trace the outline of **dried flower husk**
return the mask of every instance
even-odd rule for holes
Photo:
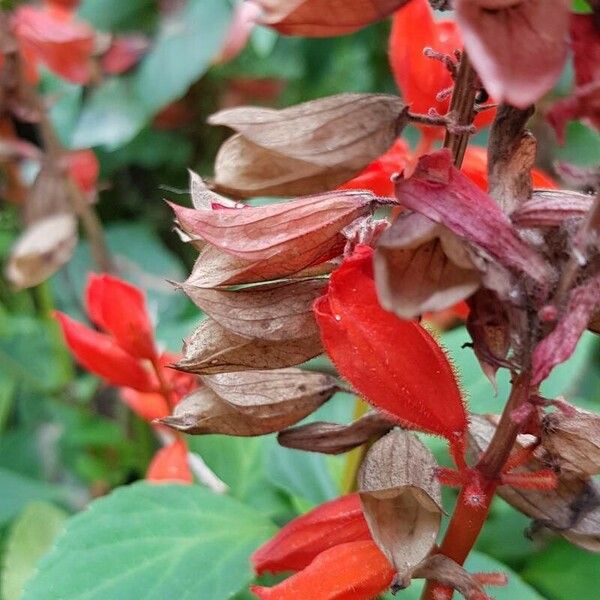
[[[514,225],[521,228],[554,227],[558,227],[567,219],[585,217],[589,212],[593,204],[593,197],[587,194],[568,190],[535,190],[531,199],[520,206],[511,214],[511,219]]]
[[[332,189],[350,179],[389,148],[407,122],[406,109],[398,97],[380,94],[341,94],[308,102],[280,110],[256,107],[239,107],[218,112],[209,118],[210,124],[227,126],[238,132],[222,145],[216,158],[214,185],[217,191],[241,197],[261,195],[296,195],[316,193]]]
[[[272,433],[293,425],[313,412],[336,392],[337,387],[333,379],[325,375],[296,369],[288,369],[277,371],[254,371],[250,373],[233,373],[205,378],[206,385],[185,398],[176,406],[172,415],[157,421],[179,431],[191,434],[223,434],[235,436],[254,436]]]
[[[179,370],[200,375],[205,374],[260,369],[275,369],[297,365],[317,356],[323,351],[318,333],[291,340],[275,340],[242,336],[229,331],[212,318],[206,318],[184,343],[183,356],[174,366]]]
[[[263,10],[259,22],[271,26],[282,34],[315,37],[327,37],[351,33],[369,24],[383,19],[408,2],[408,0],[374,0],[367,2],[360,0],[344,0],[344,2],[331,2],[331,0],[251,0]]]
[[[572,406],[566,411],[558,410],[544,417],[542,423],[542,435],[541,440],[542,446],[549,454],[552,465],[559,468],[562,475],[572,474],[577,477],[587,477],[600,474],[600,415]]]
[[[318,330],[312,310],[312,304],[323,292],[327,284],[326,280],[321,279],[257,286],[236,291],[230,291],[201,288],[184,283],[180,286],[194,303],[225,329],[238,335],[272,341],[289,341],[318,335]]]
[[[440,526],[442,511],[440,485],[435,476],[436,462],[429,450],[411,433],[399,429],[395,429],[373,445],[365,457],[359,473],[359,491],[366,519],[374,540],[396,569],[398,579],[403,580],[410,576],[412,571],[429,553],[433,547]]]
[[[425,312],[432,312],[446,309],[469,296],[478,288],[481,282],[481,275],[476,269],[463,242],[446,228],[417,213],[410,213],[399,217],[382,235],[377,244],[374,261],[374,269],[378,295],[383,307],[406,319],[412,319]]]
[[[578,546],[594,552],[600,552],[600,485],[592,478],[565,477],[559,476],[558,485],[554,490],[542,490],[520,489],[506,485],[498,486],[498,495],[522,513],[534,519],[534,528],[546,527]],[[471,422],[469,432],[469,450],[478,457],[487,447],[494,433],[498,417],[494,415],[471,415]],[[537,455],[524,466],[514,471],[524,473],[538,471],[549,466]],[[529,436],[520,436],[517,442],[518,446],[528,445],[534,439]]]
[[[5,269],[5,275],[10,282],[19,288],[28,288],[42,283],[70,260],[76,247],[78,237],[77,228],[77,220],[72,213],[60,213],[40,219],[28,226],[21,234],[11,250],[10,257]]]
[[[324,422],[310,423],[281,431],[278,436],[279,445],[289,448],[334,455],[344,453],[384,435],[394,428],[397,424],[378,411],[370,411],[354,422],[348,425]]]

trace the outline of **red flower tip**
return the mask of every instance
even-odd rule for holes
[[[402,320],[382,308],[378,302],[373,276],[372,258],[373,250],[366,246],[358,246],[355,253],[346,259],[340,268],[332,274],[327,293],[315,302],[314,310],[325,349],[340,373],[369,402],[394,417],[405,426],[446,437],[455,445],[463,438],[467,427],[466,410],[452,369],[443,351],[429,333],[416,322]]]
[[[356,541],[335,546],[321,553],[303,570],[271,588],[252,586],[251,590],[259,599],[267,600],[370,600],[385,591],[392,582],[395,572],[392,566],[373,541]]]
[[[143,393],[131,388],[120,388],[120,396],[123,402],[137,414],[142,419],[150,423],[157,419],[163,418],[169,415],[171,411],[164,396],[160,393]]]
[[[327,502],[290,522],[280,530],[276,536],[253,553],[252,560],[255,571],[259,575],[267,571],[274,573],[301,570],[310,564],[317,555],[334,546],[347,542],[371,539],[358,494],[351,494]]]
[[[112,335],[121,348],[129,354],[137,358],[153,360],[157,357],[153,338],[153,328],[149,318],[143,293],[136,287],[118,278],[105,274],[100,275],[92,274],[89,278],[86,293],[86,306],[91,320],[98,326]]]
[[[142,392],[154,392],[157,388],[154,378],[137,360],[126,352],[108,335],[97,332],[56,310],[54,314],[61,327],[65,341],[76,359],[84,368],[101,377],[112,385],[130,387]]]
[[[66,154],[67,167],[69,175],[76,185],[84,194],[89,195],[95,193],[100,168],[98,160],[94,152],[88,149],[72,151]]]
[[[188,462],[188,451],[187,446],[184,440],[179,439],[169,445],[162,448],[155,455],[148,469],[146,477],[149,481],[162,483],[171,482],[190,484],[194,481]]]

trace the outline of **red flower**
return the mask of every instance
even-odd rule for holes
[[[136,65],[146,52],[150,43],[147,37],[140,35],[128,35],[115,37],[110,46],[101,59],[102,70],[106,73],[115,75],[124,73]]]
[[[35,82],[38,78],[37,65],[41,62],[50,70],[65,79],[74,83],[84,84],[89,82],[91,76],[90,59],[94,49],[95,37],[94,32],[87,24],[74,20],[71,13],[61,7],[49,6],[41,8],[30,6],[21,6],[15,11],[13,19],[13,29],[19,43],[21,53],[26,63],[28,79]]]
[[[147,311],[144,297],[141,291],[134,286],[120,279],[106,274],[100,275],[92,274],[89,278],[86,293],[86,306],[91,320],[99,327],[110,333],[118,344],[129,354],[137,358],[153,360],[157,358],[153,335],[153,328]]]
[[[98,160],[94,152],[88,149],[69,151],[65,157],[67,164],[67,168],[69,175],[81,192],[89,196],[95,194],[100,167]]]
[[[57,311],[55,315],[59,322],[66,342],[76,359],[83,367],[114,385],[130,387],[142,392],[151,392],[157,390],[157,385],[155,379],[149,371],[135,358],[122,349],[112,337],[106,334],[97,332],[84,325]]]
[[[156,482],[175,482],[188,484],[193,482],[193,477],[188,462],[188,450],[185,440],[181,439],[177,440],[157,451],[152,461],[149,466],[146,477],[149,481]]]
[[[461,448],[467,424],[466,410],[453,371],[443,351],[427,331],[416,322],[402,320],[381,307],[377,298],[373,276],[372,258],[373,250],[366,246],[358,246],[354,254],[345,260],[341,267],[332,274],[327,293],[315,302],[314,310],[325,349],[340,373],[366,400],[393,416],[403,425],[426,432],[443,436]]]
[[[453,56],[455,49],[462,49],[463,44],[456,22],[448,20],[435,20],[428,0],[413,0],[394,13],[389,45],[390,63],[394,77],[404,99],[414,112],[425,113],[432,107],[442,115],[447,112],[449,105],[449,97],[440,101],[436,100],[436,95],[443,90],[450,88],[453,84],[451,76],[445,65],[439,61],[426,57],[423,53],[424,48],[429,47],[438,52]],[[480,113],[475,122],[477,126],[485,126],[493,120],[494,110],[488,110]],[[428,132],[438,136],[431,128],[427,128]]]
[[[291,570],[295,571],[303,569],[309,565],[317,555],[334,546],[344,543],[361,540],[370,540],[371,536],[362,509],[358,494],[352,494],[329,501],[293,520],[280,530],[276,536],[257,550],[251,557],[257,575],[267,571],[275,573]]]
[[[321,553],[303,570],[271,588],[254,586],[250,589],[259,599],[267,600],[370,600],[385,591],[391,584],[395,573],[393,567],[371,539],[337,545]]]

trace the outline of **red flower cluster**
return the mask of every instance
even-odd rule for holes
[[[86,369],[104,379],[107,383],[120,387],[121,399],[143,419],[149,422],[169,415],[181,398],[192,390],[196,384],[193,376],[166,368],[177,358],[169,354],[158,352],[155,344],[152,325],[142,292],[131,284],[110,275],[91,275],[86,290],[85,303],[89,318],[102,331],[97,331],[74,320],[65,314],[57,311],[55,315],[59,322],[66,342],[77,361]],[[178,438],[157,453],[148,470],[147,478],[156,481],[163,480],[192,481],[192,475],[188,465],[186,441]]]
[[[266,572],[278,573],[291,570],[299,572],[271,588],[255,586],[251,590],[260,599],[299,600],[368,600],[385,591],[391,584],[394,574],[394,568],[372,540],[362,509],[358,494],[351,494],[328,502],[293,520],[281,529],[275,537],[253,553],[252,559],[257,575]]]

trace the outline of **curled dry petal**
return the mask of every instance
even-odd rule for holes
[[[359,491],[367,522],[376,543],[394,566],[399,580],[404,580],[429,553],[433,547],[439,530],[443,510],[441,504],[441,487],[435,475],[437,464],[432,454],[412,433],[395,429],[373,445],[366,456],[359,472]]]
[[[223,144],[217,156],[215,166],[215,186],[221,191],[244,197],[261,194],[278,195],[308,194],[331,189],[345,182],[382,154],[391,146],[406,123],[406,110],[399,97],[379,94],[340,94],[279,110],[255,107],[239,107],[219,112],[209,118],[210,124],[231,126],[238,133]]]
[[[570,0],[454,0],[456,18],[463,36],[465,48],[488,93],[498,101],[522,108],[534,103],[554,86],[560,75],[566,60],[570,5]]]
[[[600,415],[573,406],[568,413],[558,410],[545,416],[542,423],[542,447],[549,453],[553,465],[560,468],[561,474],[571,474],[581,477],[587,477],[600,474]]]
[[[189,177],[190,193],[193,205],[195,209],[199,209],[214,210],[226,208],[243,208],[248,206],[229,199],[212,191],[200,176],[189,169]]]
[[[262,9],[261,23],[269,25],[284,35],[295,35],[309,37],[327,37],[348,34],[364,27],[369,24],[383,19],[408,2],[408,0],[349,0],[333,2],[329,0],[251,0]]]
[[[174,365],[178,369],[190,373],[205,374],[256,369],[272,369],[298,365],[322,353],[322,347],[318,333],[292,340],[274,340],[255,337],[240,336],[222,327],[218,322],[208,317],[200,325],[184,343],[184,356]]]
[[[452,369],[443,351],[427,331],[415,322],[401,320],[380,306],[375,289],[372,264],[373,249],[365,246],[358,246],[354,255],[346,259],[341,267],[332,274],[327,293],[316,302],[314,308],[324,347],[342,376],[368,401],[384,411],[403,425],[446,437],[450,440],[460,439],[467,426],[465,407]],[[390,345],[390,339],[399,342]]]
[[[339,454],[347,452],[372,440],[381,437],[391,430],[396,424],[383,414],[377,411],[371,411],[349,425],[321,422],[310,423],[285,430],[278,434],[278,443],[284,447],[326,454]]]
[[[183,399],[175,408],[172,416],[160,419],[159,422],[180,431],[192,434],[218,433],[236,436],[255,436],[275,432],[295,424],[313,412],[333,395],[337,388],[328,376],[295,369],[277,371],[254,371],[250,373],[231,373],[226,375],[227,379],[206,378],[207,385]]]
[[[307,280],[295,282],[258,286],[237,291],[230,291],[200,288],[184,283],[180,286],[193,302],[222,327],[235,334],[259,339],[275,341],[289,341],[309,337],[319,333],[312,310],[312,304],[323,292],[327,284],[326,280]]]
[[[152,359],[156,358],[156,353],[153,334],[153,327],[148,314],[144,295],[139,289],[125,281],[107,274],[100,275],[90,274],[85,294],[86,307],[92,322],[112,335],[120,346],[129,354],[138,358]]]
[[[566,218],[582,218],[588,214],[593,204],[594,197],[586,194],[568,190],[536,190],[531,198],[511,214],[511,219],[514,225],[521,228],[554,227],[560,226]]]
[[[399,178],[396,182],[396,195],[400,203],[438,223],[443,224],[457,235],[486,251],[494,259],[507,268],[520,275],[526,275],[543,288],[547,287],[550,274],[550,269],[540,254],[521,239],[508,218],[502,211],[496,202],[453,166],[451,153],[445,149],[420,158],[418,165],[412,177],[405,179]]]
[[[157,385],[153,378],[140,362],[123,350],[110,336],[97,332],[59,312],[55,312],[55,316],[60,324],[66,343],[78,362],[86,369],[106,380],[110,384],[118,386],[130,387],[141,392],[157,392]]]
[[[538,343],[534,350],[532,360],[532,385],[536,385],[542,382],[549,375],[553,368],[568,359],[574,351],[578,342],[593,316],[600,308],[600,275],[597,275],[572,290],[563,314],[552,331]]]
[[[320,554],[331,547],[350,542],[361,540],[371,540],[371,535],[364,517],[361,503],[358,494],[349,494],[324,503],[287,523],[276,535],[253,553],[251,558],[255,572],[259,575],[265,572],[277,573],[287,571],[297,571],[305,568]]]
[[[315,590],[319,590],[318,600],[370,600],[382,593],[390,586],[394,575],[394,570],[388,560],[373,541],[356,541],[335,546],[321,553],[303,570],[271,588],[252,586],[251,591],[262,600],[304,600],[315,598]]]
[[[188,451],[187,446],[184,440],[176,440],[158,451],[155,455],[147,471],[146,478],[150,481],[154,482],[191,484],[194,480],[188,462]]]
[[[73,214],[64,213],[46,217],[36,221],[26,229],[19,237],[11,250],[10,258],[5,268],[5,275],[10,282],[19,288],[28,288],[39,284],[46,280],[68,262],[73,254],[77,243],[77,220]]]
[[[369,192],[340,191],[301,198],[291,201],[244,209],[211,211],[193,209],[172,205],[179,225],[190,236],[203,238],[221,250],[244,260],[251,261],[270,259],[274,262],[285,262],[295,256],[295,262],[301,268],[312,264],[333,249],[339,246],[342,229],[358,218],[371,212],[374,200]]]
[[[516,509],[535,520],[533,526],[550,528],[576,545],[594,552],[600,552],[600,485],[591,478],[559,477],[557,488],[550,490],[521,489],[505,485],[498,487],[498,494]],[[495,431],[494,416],[471,415],[471,422],[469,432],[469,448],[475,456],[479,456],[487,447]],[[524,466],[515,471],[521,473],[534,472],[546,468],[546,464],[538,458],[534,457]],[[518,440],[517,448],[527,444],[528,435]]]
[[[472,294],[480,285],[481,279],[461,241],[450,231],[416,212],[400,216],[383,234],[377,244],[374,263],[375,276],[379,298],[383,307],[406,319],[416,318],[420,314],[442,310],[450,307]]]

